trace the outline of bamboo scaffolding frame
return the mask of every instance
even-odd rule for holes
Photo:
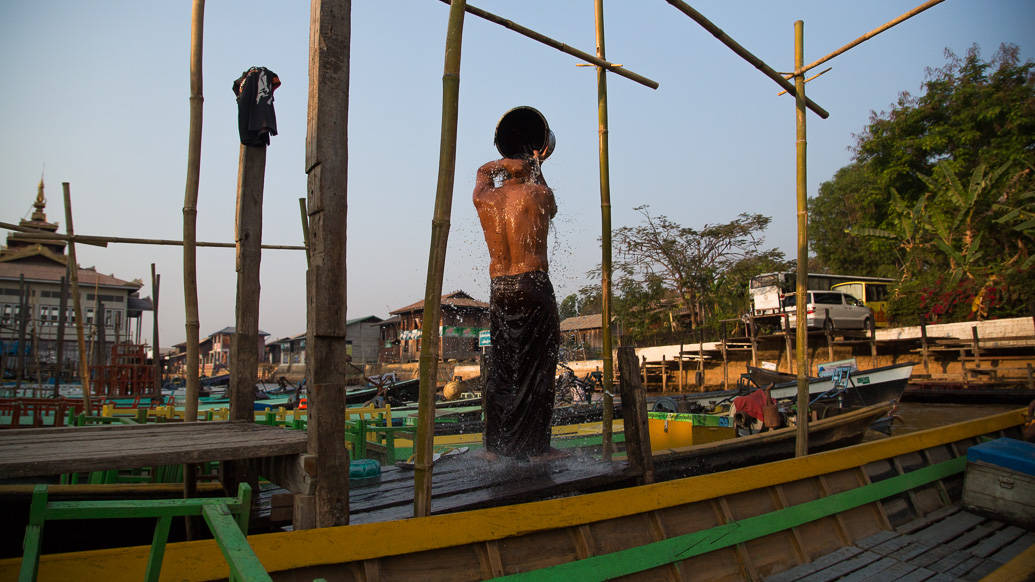
[[[189,67],[190,90],[189,107],[188,161],[183,214],[183,273],[185,312],[186,350],[186,385],[184,422],[197,422],[198,400],[200,390],[199,365],[200,324],[198,299],[196,242],[197,220],[197,204],[200,176],[201,147],[203,114],[203,36],[205,0],[194,0],[192,5],[190,62]],[[189,478],[185,470],[185,484]]]
[[[865,41],[922,12],[944,1],[945,0],[931,0],[865,34],[851,42],[821,58],[807,65],[801,66],[796,66],[795,70],[791,75],[796,75],[803,74],[809,70],[816,67],[858,45]]]
[[[442,112],[438,178],[430,247],[424,307],[424,318],[422,328],[422,343],[419,360],[419,377],[418,426],[414,468],[414,517],[430,516],[432,491],[432,453],[434,421],[433,397],[437,387],[437,363],[440,349],[439,328],[441,293],[449,227],[455,170],[461,50],[466,0],[457,0],[451,4],[447,27],[442,85]]]
[[[587,62],[598,67],[602,67],[608,70],[652,89],[657,89],[660,85],[655,81],[626,69],[621,65],[608,62],[601,57],[591,55],[506,19],[465,3],[465,11],[501,26]],[[450,4],[450,0],[439,0],[444,3]]]
[[[90,375],[83,327],[84,321],[78,282],[78,265],[76,256],[74,239],[67,242],[68,250],[68,274],[72,292],[76,320],[77,340],[82,398],[85,412],[89,413],[90,407]],[[69,182],[62,182],[66,223],[66,233],[70,236],[74,234],[70,196],[70,186]]]
[[[134,244],[168,246],[184,246],[184,241],[169,239],[158,239],[88,235],[72,235],[74,242],[104,247],[108,244]],[[0,222],[0,228],[17,231],[25,234],[20,238],[44,241],[65,241],[70,240],[70,235],[63,235],[39,232],[38,230],[8,223]],[[236,248],[236,243],[195,241],[193,246],[200,247],[229,248]],[[260,248],[270,250],[306,250],[306,246],[298,245],[275,245],[263,244]]]
[[[773,80],[791,95],[796,95],[797,91],[793,86],[777,72],[730,37],[721,29],[697,11],[681,0],[665,0],[671,5],[692,19],[738,55]],[[805,105],[823,119],[829,118],[829,113],[817,104],[806,98]]]
[[[823,75],[832,70],[832,67],[828,67],[822,71],[810,77],[805,79],[806,84],[807,83]],[[785,90],[781,90],[776,96],[782,96],[788,92]],[[784,75],[789,78],[793,77],[793,73],[791,74]]]

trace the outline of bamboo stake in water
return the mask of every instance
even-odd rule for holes
[[[437,362],[439,354],[439,328],[441,293],[449,227],[455,170],[462,31],[466,0],[454,0],[451,5],[447,29],[442,87],[442,110],[439,167],[426,285],[422,331],[422,346],[420,357],[418,420],[414,482],[414,515],[418,517],[430,515],[431,507],[432,481],[432,455],[434,415],[434,394],[437,388]]]
[[[153,352],[154,382],[153,390],[156,395],[161,395],[162,377],[162,366],[159,347],[159,304],[160,274],[156,274],[156,267],[155,263],[151,263],[151,280],[153,295],[153,332],[152,336]]]
[[[601,210],[601,241],[602,339],[602,369],[603,393],[602,445],[604,460],[610,460],[612,453],[613,393],[613,372],[614,368],[611,326],[611,285],[612,263],[611,214],[609,180],[609,155],[606,68],[597,67],[597,78],[598,134]],[[602,0],[595,0],[595,20],[596,54],[602,61],[605,57],[605,45]]]
[[[84,413],[89,414],[90,410],[90,377],[85,338],[83,326],[84,320],[78,283],[78,266],[75,249],[75,244],[71,238],[68,242],[68,272],[71,285],[76,322],[81,387]],[[70,236],[74,235],[70,197],[70,186],[68,182],[62,182],[66,223],[66,233]]]
[[[194,0],[192,8],[191,35],[188,156],[187,174],[183,212],[183,256],[186,346],[186,387],[184,421],[189,422],[197,421],[200,385],[199,370],[199,337],[200,329],[197,282],[196,234],[197,228],[197,205],[200,175],[203,104],[202,50],[205,0]]]

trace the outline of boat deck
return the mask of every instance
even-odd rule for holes
[[[765,578],[766,582],[789,582],[796,581],[823,582],[836,580],[873,581],[897,580],[895,582],[920,581],[979,580],[1035,544],[1035,532],[987,518],[961,509],[957,505],[949,506],[901,526],[894,531],[882,531],[807,563]]]
[[[607,462],[577,454],[550,461],[533,463],[506,459],[489,462],[470,453],[441,459],[434,466],[431,513],[440,514],[522,502],[597,490],[633,481],[626,471],[627,465],[624,461]],[[381,476],[350,482],[350,523],[355,524],[405,519],[413,516],[414,471],[395,466],[383,467]]]

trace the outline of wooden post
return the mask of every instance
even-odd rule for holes
[[[414,515],[418,517],[430,515],[432,490],[432,464],[434,428],[434,395],[437,389],[438,362],[440,347],[439,335],[441,294],[449,228],[455,171],[461,53],[465,0],[455,0],[451,5],[447,24],[442,81],[442,108],[438,176],[427,271],[419,364],[420,379],[417,440],[415,444],[414,499]]]
[[[237,244],[236,259],[237,278],[235,332],[232,337],[229,366],[231,371],[229,402],[231,420],[254,421],[254,400],[258,366],[260,274],[262,227],[262,208],[267,147],[263,145],[257,146],[248,146],[241,144],[240,149],[236,209],[235,239]],[[238,483],[224,484],[232,491],[236,490]]]
[[[663,353],[661,363],[661,368],[662,382],[661,380],[662,388],[662,393],[667,392],[667,359],[665,354]]]
[[[156,268],[155,263],[151,263],[151,280],[153,295],[153,331],[152,335],[153,351],[154,383],[154,389],[156,394],[161,394],[162,378],[162,365],[159,350],[159,302],[160,274],[156,274]]]
[[[96,338],[95,342],[94,362],[96,366],[103,366],[107,365],[106,327],[105,323],[106,313],[104,303],[100,301],[99,294],[96,294],[97,299],[95,303],[96,322],[95,326]],[[98,384],[99,388],[101,383],[99,380]]]
[[[84,330],[83,328],[85,320],[81,304],[81,297],[78,284],[78,265],[76,257],[74,241],[70,238],[67,243],[68,251],[68,259],[67,263],[72,292],[76,321],[79,361],[79,372],[84,410],[86,414],[90,414],[90,378]],[[70,186],[69,182],[62,182],[66,223],[66,234],[70,237],[74,235],[70,197]]]
[[[798,240],[796,294],[796,318],[797,336],[796,340],[797,380],[798,389],[797,400],[797,421],[796,456],[808,455],[808,436],[809,368],[807,360],[807,324],[806,317],[808,261],[807,207],[806,156],[806,106],[804,74],[795,75],[796,131],[796,166],[797,230]],[[795,39],[795,70],[803,65],[804,46],[803,33],[803,21],[799,20],[794,23]]]
[[[202,49],[205,0],[194,0],[192,8],[190,64],[189,130],[188,141],[187,172],[183,213],[183,279],[184,287],[186,348],[185,367],[185,401],[184,422],[196,422],[198,415],[198,400],[200,388],[199,367],[200,322],[198,301],[196,244],[197,204],[200,176],[203,100]]]
[[[834,361],[833,348],[833,335],[832,324],[829,315],[829,309],[825,307],[824,314],[824,331],[826,339],[828,355],[828,361]]]
[[[923,364],[925,372],[928,376],[930,375],[929,362],[929,354],[927,332],[925,321],[920,323],[921,339],[921,351]]]
[[[681,394],[684,390],[684,369],[683,362],[684,364],[683,351],[684,346],[681,342],[680,344],[678,356],[678,368],[677,389]]]
[[[875,332],[875,322],[870,318],[868,331],[869,337],[869,342],[871,354],[871,363],[872,367],[878,367],[878,357]]]
[[[317,528],[347,524],[349,514],[348,481],[349,456],[345,446],[344,429],[346,345],[346,236],[348,153],[347,144],[351,18],[351,0],[311,0],[309,48],[309,97],[307,118],[306,163],[311,265],[307,272],[307,328],[306,373],[309,387],[308,452],[315,457],[316,488],[312,505],[316,517],[295,515],[296,524],[314,524]]]
[[[1026,363],[1027,381],[1027,386],[1028,390],[1035,390],[1035,372],[1033,372],[1033,367],[1031,363]]]
[[[60,388],[64,357],[64,345],[67,311],[67,303],[69,287],[67,277],[62,276],[60,282],[60,293],[58,319],[58,328],[56,334],[56,368],[54,378],[54,382],[53,397],[57,399],[60,395]]]
[[[751,350],[752,354],[752,366],[758,366],[757,351],[757,325],[753,314],[750,314],[749,317]]]
[[[721,352],[722,358],[723,384],[723,390],[728,390],[728,362],[727,339],[726,327],[725,322],[721,322]]]
[[[972,327],[972,338],[971,347],[974,358],[976,368],[981,368],[981,363],[980,350],[979,333],[976,325]]]
[[[626,450],[630,471],[641,476],[641,484],[654,482],[654,471],[648,426],[646,401],[644,388],[636,374],[637,360],[634,348],[629,346],[618,347],[618,360]]]
[[[16,396],[19,394],[22,382],[25,377],[25,371],[26,365],[25,358],[26,336],[30,310],[28,298],[29,292],[22,273],[19,277],[19,309],[17,350],[16,369],[16,383],[15,392]]]
[[[699,392],[703,392],[705,385],[704,363],[703,346],[703,330],[698,327],[698,362],[696,384]]]

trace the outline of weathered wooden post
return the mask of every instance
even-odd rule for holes
[[[698,360],[696,381],[696,385],[699,392],[703,392],[705,385],[704,360],[703,347],[703,330],[698,327]]]
[[[684,390],[684,362],[683,351],[684,345],[680,343],[678,355],[678,374],[677,389],[681,394]]]
[[[925,370],[925,374],[930,375],[929,362],[929,353],[927,331],[925,322],[920,322],[921,342],[921,350],[923,365]]]
[[[871,365],[874,367],[878,367],[878,357],[875,330],[875,322],[871,319],[869,319],[868,331],[871,356]]]
[[[721,322],[721,343],[722,367],[723,381],[722,385],[724,390],[728,389],[728,362],[727,339],[727,332],[725,322]]]
[[[828,361],[833,361],[834,357],[833,352],[833,326],[829,314],[829,309],[824,309],[824,332],[827,345]]]
[[[151,263],[151,280],[153,295],[153,331],[152,335],[153,355],[154,379],[154,390],[156,394],[161,394],[162,380],[162,365],[159,350],[159,302],[160,274],[156,274],[156,267],[154,263]]]
[[[975,363],[975,368],[981,368],[980,343],[978,329],[976,325],[971,327],[972,335],[971,348]]]
[[[753,314],[749,314],[749,334],[751,346],[752,360],[752,366],[758,366],[757,355],[757,328],[755,319]]]
[[[232,337],[229,366],[231,370],[229,403],[231,420],[254,421],[254,397],[258,365],[258,333],[262,223],[262,208],[267,147],[263,145],[245,145],[240,145],[235,227],[237,280],[236,297],[235,332]],[[233,483],[232,490],[236,490],[237,484]]]
[[[645,394],[643,385],[639,381],[639,376],[636,371],[638,365],[634,347],[622,346],[617,349],[624,429],[626,449],[630,472],[640,475],[641,484],[654,482],[654,469],[649,435]]]
[[[64,353],[64,341],[67,315],[68,283],[67,277],[61,277],[60,284],[60,291],[58,321],[58,328],[56,334],[56,368],[54,376],[54,382],[53,397],[56,398],[60,397],[60,386],[63,369]]]
[[[309,388],[308,433],[308,454],[315,457],[315,468],[310,458],[307,468],[316,479],[315,495],[295,495],[295,528],[324,527],[347,524],[349,515],[348,482],[349,455],[345,447],[344,431],[346,344],[346,233],[348,154],[347,145],[351,0],[311,0],[309,48],[309,94],[306,143],[307,207],[311,241],[311,265],[307,272],[307,331],[306,372]]]

